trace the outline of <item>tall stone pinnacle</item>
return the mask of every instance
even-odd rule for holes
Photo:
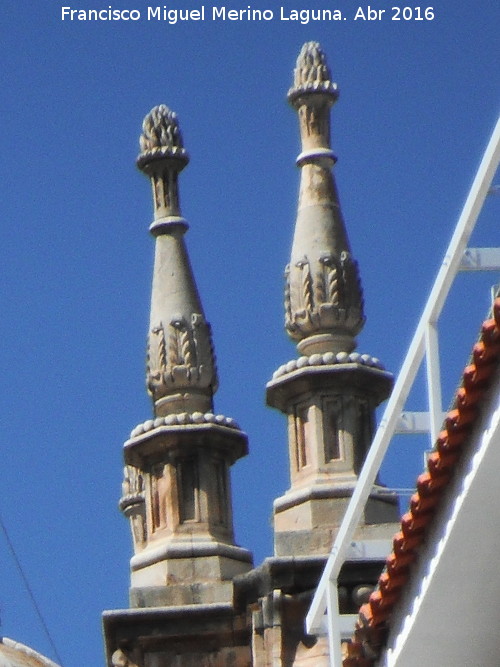
[[[188,226],[181,213],[177,176],[190,160],[184,146],[176,114],[163,104],[152,109],[144,120],[140,144],[141,152],[137,160],[138,167],[150,178],[153,190],[154,220],[149,228],[156,239],[147,362],[147,387],[154,401],[155,416],[159,417],[179,413],[206,412],[212,409],[212,397],[217,388],[217,375],[210,327],[204,315],[183,238]]]
[[[276,556],[298,556],[327,553],[338,529],[372,439],[375,422],[375,408],[390,394],[392,377],[375,357],[355,352],[356,336],[364,326],[363,299],[357,264],[352,255],[332,170],[336,160],[330,145],[330,109],[338,97],[337,85],[333,82],[323,51],[317,42],[309,42],[302,47],[294,73],[294,82],[287,99],[298,112],[302,147],[297,162],[301,175],[298,207],[290,262],[286,269],[285,305],[287,334],[296,341],[300,357],[280,366],[267,386],[266,403],[287,415],[291,488],[274,501],[274,524],[275,552]],[[364,522],[357,535],[368,535],[371,529],[365,526],[390,522],[397,516],[397,508],[393,498],[375,488],[365,509]]]
[[[298,208],[290,263],[285,270],[285,326],[290,337],[298,343],[298,349],[302,354],[350,352],[356,347],[355,337],[363,327],[364,321],[362,291],[356,262],[352,255],[340,207],[336,185],[331,171],[336,159],[330,147],[330,109],[338,97],[337,85],[332,82],[325,55],[317,42],[307,42],[301,49],[294,74],[294,84],[288,93],[288,101],[298,112],[302,147],[297,162],[301,175]]]

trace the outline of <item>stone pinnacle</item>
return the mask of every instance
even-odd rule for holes
[[[288,99],[298,113],[301,138],[301,151],[296,162],[301,170],[299,198],[291,260],[285,271],[285,326],[290,337],[297,342],[299,353],[308,356],[315,353],[337,352],[351,352],[356,346],[355,337],[364,325],[363,300],[357,264],[352,255],[332,170],[335,160],[330,144],[330,109],[338,96],[337,85],[332,82],[325,55],[318,43],[310,42],[304,45],[299,55],[294,74],[294,85],[288,93]]]
[[[218,383],[210,326],[205,318],[183,237],[189,226],[181,214],[178,184],[178,174],[189,162],[176,114],[164,105],[156,106],[145,118],[140,143],[141,152],[137,160],[138,167],[150,178],[153,190],[154,218],[150,230],[156,238],[147,362],[147,386],[154,402],[155,416],[164,416],[174,413],[208,412],[212,407],[212,398]]]

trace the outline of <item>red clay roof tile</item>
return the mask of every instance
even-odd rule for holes
[[[429,457],[427,471],[417,478],[417,492],[411,497],[409,511],[402,518],[400,532],[395,535],[393,543],[394,550],[387,558],[385,571],[380,576],[377,588],[370,596],[369,601],[360,607],[357,628],[342,667],[373,667],[387,636],[389,619],[405,585],[411,575],[411,565],[416,558],[418,548],[422,542],[435,514],[435,510],[449,481],[478,414],[481,401],[496,371],[500,357],[500,298],[496,298],[493,307],[493,317],[483,322],[479,342],[474,345],[472,352],[472,363],[466,366],[463,375],[463,383],[456,393],[453,409],[447,414],[444,424],[444,430],[440,432],[433,451]]]

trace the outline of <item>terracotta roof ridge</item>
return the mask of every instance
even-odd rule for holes
[[[443,426],[427,463],[427,470],[417,478],[416,492],[411,496],[409,511],[402,516],[400,530],[393,538],[393,550],[386,560],[386,566],[379,578],[377,586],[367,602],[361,606],[354,636],[346,646],[347,655],[343,661],[343,667],[372,667],[386,642],[391,614],[411,574],[411,567],[432,521],[440,501],[469,438],[470,432],[479,415],[483,398],[490,386],[500,358],[500,296],[493,302],[492,317],[483,322],[479,339],[473,347],[471,357],[462,375],[462,382],[455,394],[451,408],[447,414]]]

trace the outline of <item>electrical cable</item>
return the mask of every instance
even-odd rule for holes
[[[23,568],[14,547],[2,518],[0,514],[0,527],[5,537],[8,546],[22,580],[42,627],[56,659],[61,667],[63,667],[63,664],[55,644],[33,592]]]

